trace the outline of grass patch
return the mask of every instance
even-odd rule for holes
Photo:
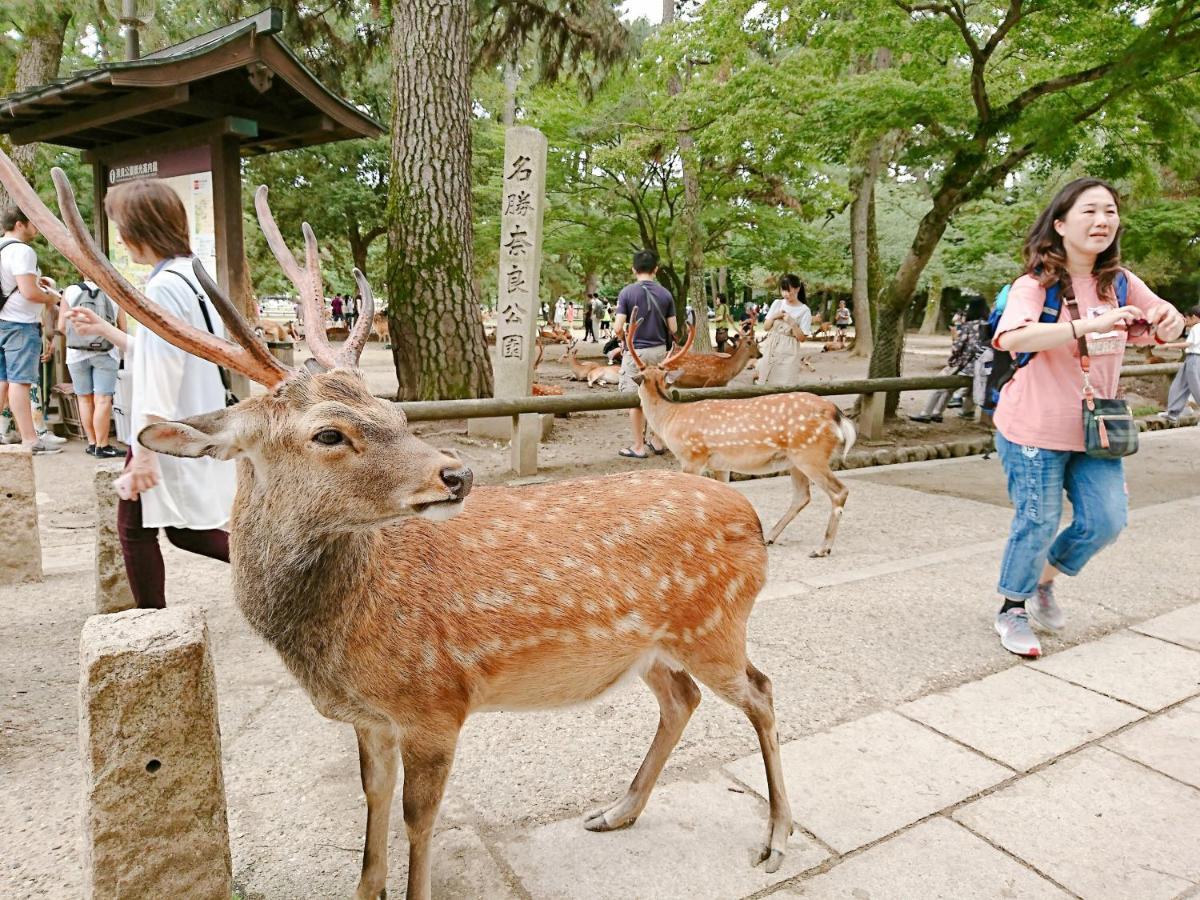
[[[1132,412],[1135,417],[1140,417],[1156,415],[1162,411],[1161,406],[1153,405],[1134,406]]]

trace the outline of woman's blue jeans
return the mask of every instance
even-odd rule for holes
[[[1128,507],[1122,460],[1093,458],[1082,452],[1050,450],[1013,444],[997,431],[994,439],[1007,479],[1008,493],[1015,512],[1002,563],[998,591],[1003,597],[1021,601],[1034,595],[1045,563],[1070,576],[1077,575],[1095,554],[1116,540],[1126,524]],[[1074,520],[1059,534],[1064,491],[1071,501]]]

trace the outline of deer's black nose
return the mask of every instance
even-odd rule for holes
[[[473,481],[473,473],[468,467],[449,467],[442,470],[439,477],[450,492],[450,499],[461,500],[470,492]]]

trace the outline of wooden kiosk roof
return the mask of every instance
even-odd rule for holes
[[[0,133],[8,133],[14,144],[45,142],[81,149],[91,161],[123,157],[150,145],[160,150],[197,144],[215,133],[236,136],[242,157],[347,139],[378,136],[384,130],[379,122],[323,86],[278,35],[282,27],[282,10],[269,8],[256,15],[133,60],[108,63],[0,99]]]

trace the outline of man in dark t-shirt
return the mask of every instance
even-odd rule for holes
[[[627,325],[635,313],[638,324],[633,345],[644,363],[652,365],[665,359],[670,335],[675,332],[674,299],[670,292],[656,281],[658,258],[655,252],[647,249],[639,251],[633,255],[633,269],[635,281],[623,288],[618,297],[615,324],[615,336],[624,340]],[[647,448],[660,455],[665,449],[661,442],[646,441],[646,421],[641,407],[630,409],[633,444],[619,451],[621,456],[638,459],[648,458]],[[623,356],[619,386],[620,391],[637,391],[637,385],[633,378],[639,373],[631,354]]]

